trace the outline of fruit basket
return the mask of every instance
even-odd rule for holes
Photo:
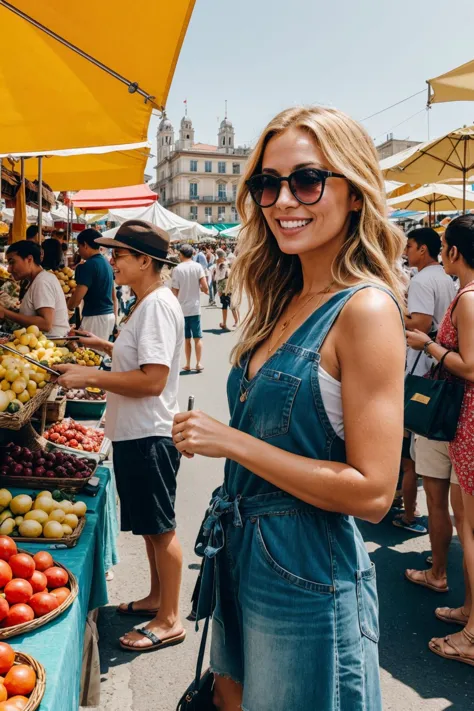
[[[48,383],[39,391],[17,412],[13,414],[6,412],[0,412],[0,428],[12,430],[19,430],[29,421],[36,410],[46,402],[54,387],[54,383]]]
[[[83,390],[68,390],[66,395],[67,399],[66,414],[71,417],[84,417],[88,419],[100,418],[104,412],[106,407],[106,395],[104,391],[98,389],[86,388]]]
[[[46,450],[50,451],[56,448],[67,453],[74,453],[75,455],[98,461],[105,459],[110,448],[110,440],[106,439],[101,428],[86,427],[81,423],[74,421],[71,417],[50,427],[48,431],[44,433],[43,437],[47,441]],[[84,438],[81,443],[70,437],[71,431],[79,431]],[[81,444],[82,450],[77,446]],[[56,436],[60,434],[59,438]]]
[[[43,665],[30,655],[14,650],[7,643],[2,642],[3,651],[9,651],[13,656],[13,663],[7,673],[3,670],[4,676],[4,680],[0,687],[2,687],[3,694],[8,694],[8,699],[26,698],[27,700],[24,706],[17,706],[24,711],[35,711],[39,706],[44,695],[46,683],[46,673]],[[21,695],[16,693],[19,690],[26,692],[29,687],[25,688],[25,683],[35,684],[33,688],[30,692]],[[33,673],[32,675],[30,670],[29,678],[25,680],[24,671],[24,667],[29,667]],[[17,672],[21,669],[23,673],[19,680]],[[14,687],[19,684],[23,686],[22,690]]]
[[[14,540],[6,536],[0,536],[0,556],[7,557],[4,552],[9,548],[14,552],[6,561],[1,557],[0,574],[5,572],[5,563],[11,574],[12,557],[16,555],[15,551],[21,556],[35,561],[35,573],[41,573],[46,579],[50,593],[34,592],[32,596],[28,597],[30,591],[27,586],[24,591],[27,599],[25,603],[14,602],[8,603],[8,596],[13,601],[13,589],[8,589],[8,582],[4,587],[5,598],[1,598],[0,602],[4,609],[0,613],[1,620],[0,627],[0,640],[6,639],[33,631],[47,624],[67,610],[74,601],[78,593],[78,587],[77,580],[73,573],[64,566],[53,560],[50,554],[44,551],[39,552],[32,557],[27,551],[17,548]],[[14,591],[16,596],[21,595],[22,589],[17,582]],[[50,561],[41,566],[36,568],[36,562],[40,559]],[[21,580],[33,589],[28,580],[20,578],[16,572],[16,581]],[[16,624],[8,624],[22,618],[30,618]],[[53,607],[51,604],[50,596],[56,597]],[[49,582],[54,575],[56,582]],[[38,598],[32,600],[37,595],[44,595]],[[49,607],[54,608],[47,612]],[[62,582],[59,587],[57,582]],[[48,597],[44,598],[45,593]]]
[[[53,446],[47,449],[43,449],[38,441],[36,441],[37,446],[25,447],[11,443],[5,447],[0,449],[0,484],[4,487],[16,487],[46,490],[60,489],[69,492],[77,492],[83,489],[97,469],[98,462],[90,457],[80,456],[84,453],[75,450],[61,451],[65,448]]]

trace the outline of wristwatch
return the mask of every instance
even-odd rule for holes
[[[426,355],[429,355],[428,349],[430,345],[434,343],[434,340],[431,339],[424,343],[423,350]]]

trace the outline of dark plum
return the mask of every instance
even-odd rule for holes
[[[37,466],[34,471],[34,476],[40,477],[44,477],[45,475],[46,470],[44,466]]]

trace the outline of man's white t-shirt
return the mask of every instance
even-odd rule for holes
[[[139,398],[128,397],[112,393],[107,394],[107,411],[105,434],[113,442],[137,439],[153,436],[163,436],[170,437],[174,415],[178,412],[178,392],[181,352],[184,339],[184,319],[178,300],[168,288],[161,287],[149,295],[141,302],[123,327],[114,345],[112,363],[112,372],[125,372],[135,370],[146,364],[164,365],[169,368],[167,383],[161,395]]]
[[[58,279],[54,274],[44,270],[38,273],[38,274],[29,287],[21,303],[19,311],[22,315],[31,316],[38,315],[38,309],[45,308],[54,308],[53,326],[46,336],[66,336],[70,329],[66,300]]]
[[[433,316],[431,331],[437,331],[442,320],[449,306],[455,297],[457,290],[455,283],[445,272],[441,265],[431,265],[424,268],[412,277],[409,285],[407,306],[409,314],[419,313]],[[414,374],[421,376],[428,372],[435,360],[421,352]],[[407,373],[411,372],[414,364],[420,352],[407,348]]]
[[[199,315],[201,314],[200,295],[200,279],[205,276],[202,266],[197,262],[191,260],[182,262],[173,269],[171,287],[179,290],[178,299],[185,317]]]

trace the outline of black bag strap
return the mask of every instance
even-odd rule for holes
[[[205,620],[199,650],[196,667],[196,671],[194,683],[194,688],[196,691],[199,687],[201,677],[208,634],[210,619],[209,615]]]
[[[410,375],[413,375],[416,368],[421,357],[423,353],[423,350],[421,350],[418,355],[410,372]]]

